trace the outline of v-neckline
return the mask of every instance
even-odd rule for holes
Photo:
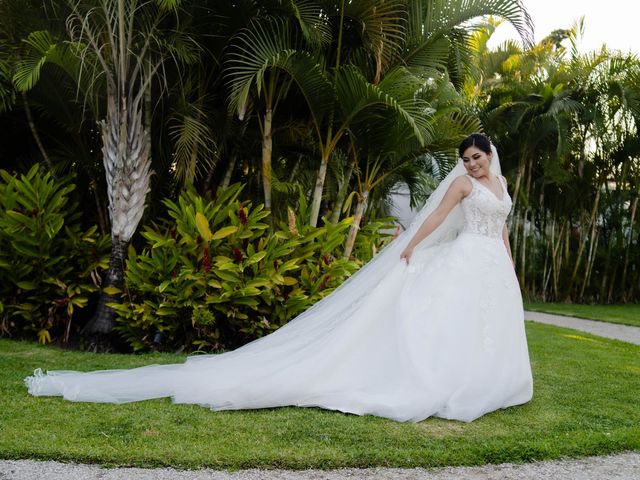
[[[472,176],[470,174],[469,177],[486,190],[499,202],[503,202],[505,198],[505,190],[501,180],[499,178],[500,187],[502,191],[502,198],[500,198],[488,187],[483,184],[478,180]]]

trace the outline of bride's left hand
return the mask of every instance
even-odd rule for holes
[[[401,253],[400,257],[401,259],[406,261],[407,265],[409,264],[410,256],[411,258],[413,252],[413,248],[412,247],[408,247]]]

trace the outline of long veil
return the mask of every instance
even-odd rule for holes
[[[397,358],[406,355],[404,345],[389,346],[389,337],[395,335],[412,335],[408,331],[395,332],[402,327],[382,317],[393,316],[384,308],[387,288],[375,290],[386,280],[391,285],[398,285],[406,275],[406,266],[399,256],[423,222],[437,207],[454,179],[466,172],[460,159],[433,193],[405,231],[380,251],[375,257],[330,294],[274,332],[227,353],[211,355],[192,355],[182,364],[149,366],[126,370],[105,370],[90,372],[50,371],[45,375],[39,368],[24,381],[32,395],[60,395],[69,400],[80,401],[123,403],[153,398],[170,397],[177,403],[195,403],[205,405],[215,410],[266,407],[295,404],[299,405],[318,404],[316,400],[322,394],[322,406],[332,405],[325,393],[343,388],[364,388],[368,370],[387,368],[388,378],[393,378],[397,371],[411,370]],[[416,247],[416,251],[432,248],[455,239],[464,224],[459,204],[450,213],[442,224]],[[490,171],[500,175],[499,160],[494,148]],[[340,383],[334,378],[331,383],[323,378],[341,374]],[[358,352],[364,342],[369,342],[367,353]],[[377,311],[366,310],[375,303]],[[376,302],[372,302],[371,295],[377,295]],[[340,403],[336,409],[346,411]]]

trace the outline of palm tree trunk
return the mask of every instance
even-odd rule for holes
[[[511,223],[511,243],[512,253],[514,256],[514,261],[518,260],[517,259],[519,244],[520,222],[520,214],[519,210],[514,210],[513,219]]]
[[[527,264],[526,259],[527,237],[527,219],[531,211],[530,201],[528,200],[523,215],[521,238],[520,255],[521,266],[520,267],[520,285],[523,291],[527,289],[525,283],[527,278],[526,273]],[[526,186],[525,184],[527,199],[531,198],[531,185],[533,174],[531,164],[525,172],[529,175],[526,175]]]
[[[584,293],[587,286],[590,282],[598,242],[597,229],[597,221],[593,220],[590,236],[589,247],[583,280],[578,299],[580,302],[584,301]],[[606,284],[606,272],[602,278],[602,282]],[[603,295],[601,293],[601,300]]]
[[[566,248],[562,248],[568,245],[570,234],[570,224],[568,220],[565,220],[564,224],[561,226],[557,244],[554,253],[553,291],[553,299],[557,301],[560,300],[560,290],[559,281],[562,271],[563,264],[566,257]]]
[[[541,301],[546,301],[547,291],[551,274],[553,261],[553,251],[555,236],[555,218],[553,218],[551,226],[551,231],[550,235],[547,235],[547,226],[543,230],[544,237],[542,243],[545,247],[545,252],[544,261],[541,279],[540,294]]]
[[[577,255],[569,286],[570,289],[572,285],[576,285],[576,280],[582,257],[584,253],[585,247],[585,242],[580,242],[580,244]],[[600,197],[600,184],[601,183],[597,182],[596,187],[596,195],[592,209],[590,219],[590,225],[592,229],[592,242],[596,220]]]
[[[151,149],[152,127],[153,116],[152,114],[153,110],[152,99],[152,86],[153,85],[149,84],[144,93],[144,128],[147,132],[146,139],[147,146],[145,147],[151,156]],[[150,61],[148,61],[148,68],[151,69]]]
[[[92,318],[82,330],[82,335],[89,338],[90,342],[90,346],[88,350],[96,351],[105,349],[104,345],[110,343],[108,337],[112,331],[115,323],[113,309],[107,305],[112,302],[120,302],[120,295],[116,295],[103,291],[106,289],[115,288],[121,290],[124,284],[124,270],[126,251],[129,243],[113,237],[109,267],[101,286],[102,292],[99,299],[96,312]]]
[[[234,170],[237,157],[237,154],[233,154],[231,158],[228,166],[226,170],[225,175],[220,185],[220,188],[224,189],[228,187],[230,183],[233,171]]]
[[[265,204],[265,210],[271,211],[272,205],[272,185],[271,181],[272,177],[272,150],[273,146],[272,135],[272,128],[273,112],[272,108],[268,105],[264,118],[262,150],[262,176]],[[273,215],[269,215],[267,218],[269,225],[269,231],[273,231],[274,225]]]
[[[522,155],[520,158],[520,163],[518,167],[517,174],[514,187],[513,200],[513,204],[512,208],[515,210],[518,202],[519,196],[522,180],[523,175],[526,165],[525,160]]]
[[[605,243],[603,250],[604,264],[601,275],[599,275],[601,282],[599,300],[602,303],[610,303],[609,299],[611,290],[615,282],[615,278],[617,274],[617,269],[618,261],[612,262],[611,260],[614,247],[614,241],[619,242],[621,230],[616,228],[616,224],[622,226],[622,221],[618,222],[611,222],[609,217],[605,215],[603,221],[603,225],[602,232],[598,234],[598,239],[602,238]],[[606,203],[611,204],[611,200],[615,200],[616,194],[611,192],[608,182],[604,182],[606,197],[609,201]],[[623,218],[621,209],[622,199],[620,196],[616,202],[618,209],[618,219]],[[618,182],[619,189],[624,189],[625,174],[623,169],[622,177]],[[591,272],[587,276],[590,284]],[[595,257],[597,253],[597,248],[593,256]]]
[[[317,174],[316,183],[312,199],[310,218],[309,222],[311,226],[316,226],[318,219],[322,198],[323,189],[331,150],[330,146],[332,137],[332,127],[330,122],[328,127],[325,148],[322,153],[321,164]],[[343,36],[345,4],[345,0],[342,0],[340,8],[340,19],[337,45],[335,70],[339,68],[341,60],[341,55]]]
[[[613,268],[613,272],[610,278],[609,284],[609,288],[606,302],[608,303],[612,303],[613,301],[613,296],[614,288],[616,284],[615,280],[618,274],[618,270],[619,264],[616,262]]]
[[[349,258],[353,249],[364,211],[367,205],[367,201],[369,192],[368,190],[364,190],[361,197],[359,199],[356,209],[353,221],[350,228],[345,245],[345,249],[343,255],[345,259]]]
[[[348,189],[350,182],[351,177],[353,173],[355,165],[355,156],[350,163],[342,183],[341,184],[337,196],[333,210],[331,214],[330,220],[332,224],[337,224],[340,218],[342,208]]]
[[[626,284],[629,261],[630,250],[633,238],[633,233],[634,225],[638,202],[638,197],[635,197],[631,205],[630,214],[629,232],[625,248],[625,257],[623,270],[621,284],[621,291],[624,296],[625,294],[624,288]],[[622,302],[627,301],[627,299],[623,297]]]
[[[271,183],[272,153],[272,126],[273,112],[271,108],[268,106],[264,118],[262,145],[262,178],[266,211],[267,210],[271,210],[271,196],[272,192]]]
[[[514,212],[513,233],[513,240],[512,245],[514,257],[517,261],[518,256],[521,230],[520,226],[521,222],[520,223],[521,214],[518,203],[524,175],[526,168],[526,163],[522,157],[520,160],[520,164],[516,178],[514,189],[512,208]]]
[[[527,222],[527,218],[530,210],[528,206],[524,212],[522,224],[521,242],[520,251],[520,286],[524,292],[527,289],[526,285],[527,281],[526,272],[527,265],[526,260],[527,236],[526,234]]]
[[[310,225],[315,227],[317,224],[321,203],[324,184],[328,167],[328,160],[329,162],[328,154],[322,155],[321,164],[317,175],[311,208],[310,219],[309,221]]]
[[[303,155],[299,154],[296,162],[291,170],[288,181],[289,183],[293,183],[295,179],[301,164],[302,156]]]
[[[95,314],[84,328],[82,334],[87,337],[99,337],[91,340],[94,350],[110,350],[111,346],[109,335],[115,325],[115,312],[107,304],[119,300],[117,297],[103,290],[112,286],[120,289],[123,279],[126,248],[143,215],[151,176],[148,135],[143,125],[143,113],[140,108],[130,105],[127,97],[118,98],[114,93],[108,96],[107,118],[100,122],[103,144],[103,157],[107,182],[111,225],[112,249],[110,264]]]

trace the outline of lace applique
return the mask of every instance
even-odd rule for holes
[[[504,223],[510,211],[512,203],[501,178],[500,180],[504,197],[500,200],[493,192],[473,177],[467,175],[472,184],[472,191],[461,202],[461,207],[465,218],[464,222],[463,233],[470,233],[482,235],[494,238],[501,238]]]

